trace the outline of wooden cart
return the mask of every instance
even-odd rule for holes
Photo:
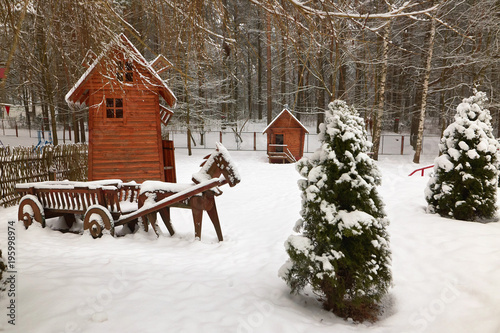
[[[219,143],[214,153],[208,155],[199,172],[193,175],[193,183],[184,185],[159,182],[146,182],[148,187],[134,183],[124,183],[119,180],[108,180],[87,182],[56,181],[33,183],[17,184],[16,190],[24,195],[19,203],[18,219],[23,222],[26,228],[36,222],[45,228],[45,219],[54,217],[63,216],[69,229],[75,221],[75,214],[83,216],[83,229],[91,234],[95,238],[100,238],[104,232],[114,235],[115,227],[127,225],[134,231],[137,224],[141,222],[142,226],[147,231],[150,224],[158,235],[156,217],[159,212],[165,224],[171,235],[175,234],[170,221],[170,207],[188,208],[192,210],[195,227],[195,236],[201,239],[201,220],[203,209],[207,212],[213,223],[217,233],[219,241],[223,240],[214,197],[221,194],[218,187],[227,183],[231,186],[235,186],[240,180],[236,167],[229,157],[227,150]]]

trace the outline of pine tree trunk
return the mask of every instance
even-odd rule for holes
[[[317,97],[318,102],[317,105],[318,107],[316,121],[316,132],[318,133],[320,132],[319,125],[324,122],[325,109],[325,105],[326,91],[325,87],[321,87],[318,93],[318,99]],[[324,60],[323,53],[319,50],[317,61],[318,59],[318,68],[320,69],[320,73],[323,73],[322,69],[324,64]],[[324,75],[321,79],[323,83],[324,86],[326,84]]]
[[[252,106],[252,66],[250,54],[250,42],[248,43],[249,47],[247,51],[247,97],[248,117],[250,119],[253,117]],[[250,41],[250,34],[248,32],[247,37],[248,35],[248,41]]]
[[[80,141],[79,124],[77,120],[76,110],[72,109],[71,112],[72,123],[73,127],[74,141],[75,143],[79,143]]]
[[[445,96],[445,92],[443,89],[440,94],[440,134],[441,138],[447,126],[446,117],[446,111]]]
[[[280,53],[280,85],[281,103],[283,107],[286,103],[287,105],[286,98],[286,64],[287,54],[286,56],[287,39],[286,37],[283,33],[282,40],[282,49]]]
[[[303,94],[302,89],[304,73],[304,67],[303,59],[300,59],[300,56],[298,56],[297,61],[297,90],[295,96],[295,115],[299,121],[300,119],[300,111],[302,111],[303,103]],[[297,41],[298,49],[302,49],[302,46],[301,35],[299,31],[297,38]]]
[[[31,120],[29,106],[29,100],[28,89],[25,87],[24,86],[22,90],[23,96],[23,102],[25,110],[27,124],[30,135],[31,135]]]
[[[378,160],[379,151],[381,135],[383,113],[385,101],[385,89],[387,77],[388,60],[389,42],[389,37],[391,25],[389,21],[385,27],[383,39],[382,58],[382,65],[380,71],[380,75],[378,95],[378,103],[376,111],[376,115],[374,132],[373,137],[373,159]]]
[[[336,96],[336,84],[335,73],[336,75],[335,65],[334,65],[330,75],[329,82],[330,91],[331,95],[329,101],[331,102],[335,100]],[[333,32],[330,40],[329,59],[331,65],[334,61],[334,48],[335,38]]]
[[[266,67],[267,71],[266,75],[267,79],[267,124],[270,124],[272,120],[272,80],[271,82],[272,77],[271,56],[271,34],[270,15],[271,14],[267,13],[266,18]]]
[[[53,145],[56,146],[58,145],[57,123],[56,119],[54,102],[51,97],[49,106],[51,119],[52,137],[53,141]]]
[[[85,142],[86,141],[85,126],[85,120],[83,114],[80,120],[80,126],[79,124],[80,130],[80,138],[81,142]]]
[[[420,156],[422,148],[423,131],[424,127],[426,106],[427,100],[429,80],[431,69],[434,42],[435,38],[436,28],[436,20],[432,19],[431,24],[429,36],[429,46],[423,83],[422,86],[422,95],[420,111],[419,123],[417,137],[415,153],[413,161],[415,163],[420,163]]]
[[[408,102],[411,109],[411,120],[410,139],[410,143],[414,150],[416,150],[416,145],[418,133],[419,121],[419,113],[420,109],[417,105],[416,106],[417,102],[422,100],[422,85],[417,85],[416,87],[416,91],[414,99],[412,103]]]
[[[262,26],[260,16],[260,10],[258,10],[258,24],[257,31],[258,29],[257,36],[257,57],[258,61],[257,72],[257,96],[258,114],[258,118],[260,121],[263,117],[263,106],[261,102],[262,98],[262,67],[263,67],[262,63],[262,59],[261,34]]]

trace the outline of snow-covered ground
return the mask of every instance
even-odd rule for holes
[[[243,181],[234,188],[222,187],[224,193],[216,199],[225,240],[219,243],[211,222],[205,214],[201,241],[195,240],[190,210],[173,209],[172,220],[176,233],[172,238],[163,227],[164,235],[157,239],[152,231],[114,238],[108,235],[96,240],[88,236],[37,228],[25,229],[16,223],[16,326],[8,325],[6,315],[9,299],[4,292],[0,300],[0,331],[49,333],[76,332],[108,333],[113,332],[325,332],[468,332],[495,333],[500,331],[500,223],[483,224],[450,220],[425,213],[424,189],[429,176],[407,176],[413,169],[433,163],[432,156],[426,155],[418,167],[411,162],[412,156],[382,156],[378,164],[383,174],[383,185],[379,190],[385,202],[390,225],[394,285],[385,301],[385,312],[378,323],[355,324],[338,318],[323,310],[313,295],[290,295],[288,287],[276,274],[287,257],[283,244],[299,216],[300,193],[296,183],[299,177],[293,165],[268,165],[265,152],[231,151],[232,158],[237,163]],[[179,182],[188,182],[208,150],[195,150],[193,156],[188,156],[186,150],[176,149],[177,174]],[[5,255],[8,221],[17,220],[17,206],[0,210],[0,247]],[[48,224],[57,224],[58,220],[51,220]]]

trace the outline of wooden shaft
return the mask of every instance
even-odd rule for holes
[[[123,216],[119,218],[117,222],[121,225],[141,216],[154,212],[156,212],[163,208],[173,204],[180,201],[187,199],[197,194],[207,190],[214,187],[219,186],[225,182],[218,179],[211,179],[211,180],[195,185],[185,190],[179,192],[164,199],[159,201],[152,206],[146,207],[143,206],[142,208],[132,213]]]

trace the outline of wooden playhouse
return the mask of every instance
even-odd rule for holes
[[[304,150],[305,134],[309,133],[306,127],[293,115],[289,109],[285,106],[281,113],[264,129],[263,133],[267,133],[267,152],[270,163],[293,163],[302,158]]]
[[[88,180],[117,179],[124,181],[135,181],[140,183],[146,180],[154,180],[176,182],[173,141],[163,141],[161,134],[161,123],[166,125],[173,112],[167,107],[175,107],[176,97],[159,74],[171,64],[161,55],[151,62],[147,61],[123,33],[109,44],[103,53],[97,57],[91,57],[92,63],[87,65],[88,69],[65,97],[68,104],[86,104],[89,108],[89,141]],[[162,99],[167,106],[161,104]]]

